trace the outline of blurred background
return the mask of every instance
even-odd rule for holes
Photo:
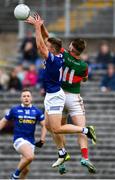
[[[91,161],[95,164],[97,171],[96,175],[91,175],[80,166],[80,150],[76,143],[77,135],[67,135],[67,149],[71,156],[71,161],[67,163],[68,173],[62,176],[61,176],[56,169],[51,168],[52,163],[56,160],[57,156],[56,148],[49,133],[48,135],[46,143],[42,149],[36,149],[36,157],[31,166],[31,171],[28,178],[35,179],[115,179],[115,0],[0,0],[0,102],[0,118],[2,118],[9,108],[16,104],[20,103],[20,92],[24,87],[28,87],[32,89],[34,98],[33,99],[36,105],[43,109],[44,92],[43,85],[43,77],[42,60],[37,51],[34,32],[32,26],[26,24],[22,21],[18,21],[14,18],[13,11],[15,7],[18,3],[25,3],[30,7],[32,15],[37,10],[45,21],[45,24],[49,31],[51,36],[63,38],[64,47],[67,47],[69,43],[73,38],[80,37],[84,38],[87,42],[87,47],[82,55],[82,59],[88,63],[89,67],[89,79],[86,83],[82,83],[81,96],[83,97],[86,110],[87,124],[93,124],[96,128],[98,141],[95,147],[89,142],[89,153]],[[14,150],[12,146],[12,124],[8,124],[10,125],[1,133],[0,138],[0,179],[8,179],[10,174],[15,168],[19,159],[19,155]],[[36,139],[39,139],[40,131],[40,127],[37,125]]]

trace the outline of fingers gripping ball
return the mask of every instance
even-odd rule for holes
[[[30,13],[30,9],[27,5],[23,4],[20,4],[16,6],[14,10],[14,15],[16,19],[21,20],[25,20],[29,17]]]

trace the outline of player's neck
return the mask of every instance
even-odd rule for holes
[[[78,59],[79,61],[80,58],[81,57],[74,54],[75,53],[70,52],[70,55],[76,59]]]
[[[60,55],[60,53],[55,52],[54,55],[56,56]]]
[[[32,107],[32,104],[26,105],[22,103],[21,106],[24,107]]]

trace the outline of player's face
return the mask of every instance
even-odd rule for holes
[[[55,49],[53,48],[51,43],[47,41],[46,44],[47,47],[49,52],[53,53],[54,54]]]
[[[28,91],[24,91],[26,92],[22,92],[21,96],[21,100],[22,102],[25,106],[29,106],[31,104],[32,100],[32,96],[30,92]]]
[[[69,51],[71,52],[73,48],[73,46],[71,42],[69,46]]]
[[[76,55],[76,51],[72,44],[73,43],[70,43],[69,48],[69,52],[75,53]]]
[[[73,46],[72,43],[70,43],[68,51],[73,57],[78,58],[80,56],[76,54],[78,53],[77,52]]]

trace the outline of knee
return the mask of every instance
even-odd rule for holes
[[[34,154],[31,154],[27,156],[26,159],[28,162],[32,162],[34,160],[35,156]]]
[[[51,132],[51,130],[49,125],[46,121],[45,124],[45,126],[47,130]]]
[[[52,130],[52,133],[58,134],[60,132],[60,128],[54,127],[50,130]]]

